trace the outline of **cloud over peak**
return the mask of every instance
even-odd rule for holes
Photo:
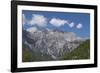
[[[39,26],[44,27],[47,25],[47,18],[42,15],[38,14],[32,14],[32,18],[29,22],[30,25],[35,25]]]
[[[25,23],[27,25],[31,25],[29,26],[35,25],[41,27],[46,27],[49,23],[49,25],[53,25],[54,27],[58,27],[58,28],[65,25],[68,25],[68,26],[69,27],[72,28],[81,29],[83,26],[84,25],[80,23],[76,25],[75,22],[71,21],[70,23],[69,20],[67,20],[59,18],[53,17],[55,18],[50,18],[50,20],[48,20],[48,18],[41,14],[32,14],[32,16],[30,20],[27,20],[24,13],[23,15],[22,13],[22,23],[24,27]],[[67,26],[66,26],[64,27],[68,27]]]
[[[84,26],[80,23],[76,25],[77,30],[78,29],[80,29]]]
[[[24,14],[22,14],[22,24],[24,25],[26,22],[26,18]]]
[[[33,33],[38,30],[37,29],[36,27],[31,27],[27,29],[28,32]]]
[[[73,28],[75,24],[76,23],[72,22],[67,25],[70,25],[68,26],[72,28],[72,26]]]
[[[58,27],[62,26],[67,23],[68,23],[67,20],[65,20],[57,18],[53,18],[50,20],[50,24],[51,24],[56,27]]]

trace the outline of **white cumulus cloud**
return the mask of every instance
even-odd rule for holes
[[[56,27],[58,27],[62,26],[67,23],[68,23],[67,20],[65,20],[57,18],[53,18],[50,20],[50,24],[51,24]]]
[[[84,26],[80,23],[77,25],[76,26],[77,29],[80,29]]]
[[[27,29],[28,32],[33,33],[38,30],[36,27],[31,27]]]
[[[24,25],[26,22],[26,18],[24,14],[22,14],[22,24]]]
[[[29,22],[30,25],[36,25],[41,27],[45,27],[47,24],[47,18],[42,15],[38,14],[34,14],[33,13],[32,18]]]
[[[68,26],[72,28],[72,26],[73,28],[75,24],[76,23],[72,22],[67,25],[70,25]]]

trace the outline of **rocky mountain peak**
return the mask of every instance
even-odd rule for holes
[[[23,30],[23,36],[27,35],[25,36],[27,37],[23,37],[23,43],[26,47],[32,51],[37,52],[42,54],[40,55],[47,55],[53,59],[60,59],[63,54],[63,53],[68,52],[69,52],[80,45],[81,42],[79,41],[78,43],[77,39],[76,34],[72,32],[61,32],[56,29],[57,30],[52,30],[48,29],[40,30],[35,27],[32,27],[26,30]],[[26,32],[30,34],[28,34],[24,33]],[[76,40],[77,42],[77,43],[75,42]]]

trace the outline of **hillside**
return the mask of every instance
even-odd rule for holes
[[[76,48],[72,51],[68,53],[65,53],[63,57],[65,61],[66,60],[70,60],[77,59],[75,60],[80,59],[89,59],[90,57],[90,40],[87,40],[81,44]]]

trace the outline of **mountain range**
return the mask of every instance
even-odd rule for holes
[[[68,53],[72,51],[76,48],[83,42],[86,40],[86,39],[78,37],[77,37],[75,33],[71,32],[66,32],[60,31],[56,29],[51,30],[46,28],[44,29],[39,29],[35,27],[31,27],[31,28],[26,29],[28,30],[23,29],[22,32],[22,41],[23,55],[23,59],[24,63],[26,61],[42,61],[57,60],[61,60],[63,59],[62,55],[63,57],[64,53],[67,53],[68,51]]]

